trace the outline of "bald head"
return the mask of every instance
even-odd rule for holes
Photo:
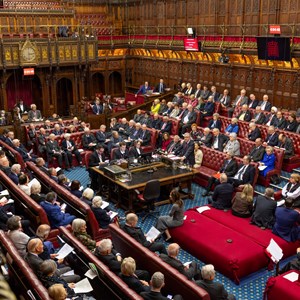
[[[173,243],[169,245],[167,251],[169,256],[173,257],[177,257],[178,253],[179,253],[180,247],[177,243]]]

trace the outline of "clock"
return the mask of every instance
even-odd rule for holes
[[[24,61],[31,62],[36,59],[36,53],[34,48],[32,47],[25,47],[27,48],[23,49],[22,48],[21,55]]]

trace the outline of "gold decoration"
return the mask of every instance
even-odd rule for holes
[[[20,65],[37,65],[38,63],[39,55],[38,50],[36,44],[30,41],[28,37],[22,47],[20,42],[20,44],[19,48],[20,58]]]

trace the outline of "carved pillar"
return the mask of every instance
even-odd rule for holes
[[[79,90],[79,99],[82,99],[82,97],[86,97],[87,96],[86,94],[85,87],[86,77],[86,73],[82,68],[80,71],[80,76],[79,74],[80,80],[78,80]]]

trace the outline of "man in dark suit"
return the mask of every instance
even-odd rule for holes
[[[166,88],[166,84],[164,83],[163,79],[160,79],[160,82],[156,85],[155,90],[155,92],[162,93],[164,93]]]
[[[87,126],[84,130],[84,135],[83,133],[81,140],[82,138],[82,143],[83,149],[88,150],[94,150],[95,146],[97,142],[96,138],[95,138],[94,134],[91,133],[89,128]]]
[[[253,166],[249,164],[251,160],[250,156],[247,155],[243,157],[243,163],[239,165],[237,172],[233,177],[229,177],[228,180],[228,182],[232,183],[235,187],[240,186],[242,186],[246,184],[253,184],[255,174],[255,170]]]
[[[13,141],[15,137],[14,138],[14,133],[13,131],[9,131],[7,134],[4,142],[8,145],[13,148]]]
[[[27,131],[28,138],[27,145],[32,148],[36,143],[36,133],[35,126],[32,122],[31,124],[30,122],[28,132]]]
[[[269,126],[268,129],[268,133],[265,140],[263,144],[263,146],[271,146],[273,147],[278,145],[278,135],[275,131],[275,130],[274,126]]]
[[[82,159],[80,153],[77,148],[76,144],[75,144],[74,140],[71,139],[71,134],[67,133],[64,135],[64,139],[61,144],[62,148],[66,155],[69,162],[69,165],[72,166],[72,161],[73,159],[72,154],[74,154],[77,161],[80,166],[82,166]]]
[[[151,88],[148,83],[147,80],[144,84],[144,85],[141,86],[135,95],[136,98],[138,94],[143,94],[143,95],[147,93],[147,91],[151,90]]]
[[[153,120],[149,123],[151,123],[150,126],[147,126],[152,128],[158,130],[162,127],[161,126],[162,122],[160,118],[159,119],[159,114],[157,113],[156,112],[153,116]],[[145,122],[146,126],[148,125]]]
[[[207,126],[205,129],[204,127],[203,133],[200,138],[199,142],[207,147],[211,147],[213,139],[213,134],[212,134],[210,129]]]
[[[277,109],[274,105],[271,109],[271,113],[265,116],[265,123],[263,123],[267,126],[273,125],[273,126],[277,127],[277,124],[278,120],[276,115],[278,110]]]
[[[140,140],[142,144],[142,146],[145,146],[150,145],[151,139],[151,134],[149,130],[148,130],[146,125],[144,123],[141,127],[142,130],[140,132],[140,136],[139,134],[138,140]]]
[[[248,107],[254,109],[258,106],[259,101],[257,100],[254,94],[250,94],[249,98]]]
[[[113,247],[112,242],[110,239],[102,239],[99,243],[97,247],[96,246],[95,255],[107,266],[108,266],[111,271],[118,275],[121,271],[121,265],[122,259],[121,254],[116,251]],[[140,280],[144,280],[148,282],[150,277],[148,272],[144,270],[137,270],[136,269],[135,274]]]
[[[232,118],[234,111],[236,107],[239,107],[245,104],[248,104],[248,97],[246,95],[246,90],[244,89],[242,89],[240,93],[240,95],[238,95],[232,104],[230,108],[228,108],[228,117],[231,118]]]
[[[274,196],[274,190],[270,188],[266,188],[265,193],[262,197],[262,195],[258,195],[254,204],[254,208],[251,220],[252,223],[264,229],[268,228],[272,228],[275,222],[275,212],[277,205],[276,201],[271,198]]]
[[[24,145],[20,143],[20,140],[16,139],[14,139],[13,142],[13,148],[21,155],[24,162],[31,161],[35,161],[37,157],[33,154],[30,154],[24,146]]]
[[[242,105],[242,109],[241,111],[237,117],[238,120],[243,121],[250,122],[252,118],[252,116],[251,112],[248,108],[248,106],[249,105],[246,104]]]
[[[288,137],[285,134],[281,133],[278,138],[278,142],[277,146],[280,148],[286,149],[284,151],[284,158],[287,159],[293,156],[294,156],[294,148],[292,140]]]
[[[13,166],[12,164],[10,175],[9,173],[9,177],[17,186],[19,182],[19,176],[21,172],[21,165],[19,164],[14,164]]]
[[[49,170],[46,166],[44,159],[41,157],[39,157],[35,160],[37,161],[35,162],[37,167],[44,173],[49,176],[50,176]]]
[[[164,275],[160,272],[155,272],[152,276],[150,281],[151,291],[146,292],[142,292],[140,295],[146,300],[167,300],[171,298],[165,297],[161,294],[161,290],[164,286],[165,285],[164,280]],[[174,300],[183,300],[182,296],[180,295],[175,295],[171,297]]]
[[[277,120],[276,124],[270,124],[272,125],[276,128],[284,130],[285,129],[287,125],[287,121],[285,117],[284,117],[282,112],[280,111],[278,111],[276,115],[277,119]]]
[[[229,107],[231,99],[230,98],[228,89],[226,89],[222,92],[224,93],[220,95],[218,100],[220,103],[222,107],[222,108],[226,108]]]
[[[255,110],[255,112],[252,120],[250,121],[253,122],[257,124],[264,124],[265,122],[265,116],[263,112],[262,111],[260,106],[257,106]]]
[[[129,213],[126,217],[126,222],[124,226],[123,225],[123,230],[138,242],[148,249],[153,252],[157,252],[167,254],[167,252],[164,245],[160,242],[156,242],[152,240],[148,241],[141,228],[137,226],[138,219],[137,215],[133,213]]]
[[[254,122],[250,122],[252,123],[249,123],[249,131],[248,136],[247,136],[250,141],[254,141],[258,138],[261,138],[261,133],[259,129]]]
[[[168,246],[167,252],[169,253],[165,254],[160,254],[160,258],[165,262],[184,275],[190,280],[194,279],[197,280],[201,278],[200,274],[200,270],[198,267],[197,262],[193,261],[187,266],[184,265],[178,258],[180,247],[177,243],[173,243]]]
[[[23,113],[28,112],[28,108],[27,105],[25,105],[22,99],[19,99],[19,101],[16,105],[17,108],[18,106],[20,114],[25,114]]]
[[[296,258],[293,259],[286,264],[279,272],[279,274],[282,274],[287,272],[291,270],[293,270],[300,271],[300,247],[298,247],[296,251],[297,253]]]
[[[173,142],[172,140],[171,142],[167,147],[167,152],[168,154],[180,152],[180,150],[182,147],[181,140],[180,142],[180,137],[177,135],[176,134],[173,138]]]
[[[56,135],[56,136],[60,136],[64,134],[64,130],[61,128],[59,124],[55,124],[54,126],[54,130],[53,128],[52,133]]]
[[[202,123],[204,117],[208,116],[212,116],[214,111],[215,105],[213,98],[213,96],[209,96],[206,103],[205,104],[203,108],[203,110],[201,110],[200,119],[200,127]]]
[[[201,95],[202,90],[201,89],[201,85],[199,82],[196,86],[196,88],[194,92],[194,94],[195,98],[199,99]]]
[[[106,149],[108,148],[107,144],[110,140],[109,137],[110,135],[111,134],[106,132],[106,125],[102,124],[102,126],[101,124],[99,130],[96,134],[96,139],[98,144],[100,144]]]
[[[228,294],[224,287],[221,283],[213,281],[215,277],[215,273],[214,266],[210,264],[211,265],[206,265],[202,267],[201,272],[202,278],[204,279],[196,281],[196,284],[208,292],[209,295],[211,300],[233,300],[237,299],[232,294]]]
[[[97,98],[96,97],[95,103],[92,107],[92,110],[95,115],[97,115],[102,114],[103,110],[103,106],[101,104],[99,99]]]
[[[162,134],[166,132],[170,134],[172,129],[172,122],[170,121],[169,120],[168,116],[164,116],[162,120],[163,120],[161,124],[160,123],[160,128],[157,130],[159,130],[159,134]]]
[[[141,122],[141,121],[143,117],[143,115],[141,109],[138,109],[136,114],[134,116],[133,120],[136,122]]]
[[[175,154],[181,157],[181,161],[182,161],[189,165],[193,166],[195,163],[194,145],[194,141],[191,138],[189,133],[185,133],[184,136],[184,141],[181,148],[175,152]]]
[[[59,167],[62,168],[62,162],[64,158],[65,163],[65,167],[67,171],[70,167],[68,159],[64,151],[58,146],[58,142],[55,140],[55,136],[54,134],[50,134],[49,136],[49,140],[46,144],[46,148],[47,152],[48,162],[52,161],[53,157],[56,157]]]
[[[257,138],[255,141],[255,145],[251,150],[249,154],[251,161],[256,162],[258,162],[262,160],[265,152],[265,149],[262,144],[262,140],[261,138]]]
[[[220,174],[224,173],[228,176],[226,177],[233,177],[236,173],[238,169],[238,167],[237,163],[233,158],[234,156],[232,152],[227,152],[226,155],[226,157],[224,161],[222,166],[218,172]],[[219,180],[216,177],[212,176],[208,179],[208,183],[205,189],[206,190],[202,195],[203,197],[207,196],[211,189],[214,183],[215,184],[219,184]]]
[[[220,93],[217,92],[216,87],[217,86],[212,86],[211,88],[211,92],[210,96],[212,96],[215,103],[216,102],[219,100]]]
[[[215,129],[213,128],[219,128],[217,129],[221,130],[222,124],[220,120],[219,119],[219,115],[218,113],[214,113],[213,115],[213,119],[210,120],[208,124],[208,128],[211,130]]]
[[[223,150],[229,138],[223,134],[220,133],[219,129],[215,128],[213,130],[213,136],[212,145],[212,149],[223,152]]]
[[[118,131],[121,136],[124,137],[126,136],[125,133],[128,129],[128,125],[129,126],[126,118],[122,118],[121,121],[120,123],[119,121]]]
[[[131,140],[138,140],[142,130],[141,127],[141,125],[138,121],[135,125],[135,127],[133,131],[132,129],[132,134],[129,136]]]
[[[223,172],[220,176],[220,184],[215,187],[212,197],[213,198],[208,200],[208,202],[212,204],[213,207],[223,210],[223,209],[227,209],[231,208],[231,202],[233,194],[233,185],[227,182],[227,175]]]
[[[114,150],[112,159],[115,160],[124,159],[128,159],[129,157],[129,152],[127,148],[126,149],[126,144],[125,142],[121,142],[119,145],[119,148],[115,149]]]
[[[300,213],[292,209],[293,203],[293,199],[287,198],[285,201],[285,207],[277,207],[275,213],[275,219],[276,219],[275,223],[273,227],[273,233],[274,233],[282,238],[288,242],[292,242],[296,241],[300,239],[300,226],[298,225],[300,221]]]
[[[268,95],[264,95],[263,98],[262,102],[261,100],[258,105],[262,107],[260,108],[264,111],[269,111],[270,113],[272,105],[269,101]]]
[[[183,115],[180,122],[180,134],[182,135],[189,129],[190,129],[192,124],[196,122],[197,117],[197,113],[194,110],[192,105],[190,103],[187,107],[187,109]]]
[[[38,149],[39,153],[43,154],[47,149],[46,148],[46,141],[47,143],[46,136],[46,130],[42,127],[41,129],[40,127],[40,132],[37,139],[38,141]]]

